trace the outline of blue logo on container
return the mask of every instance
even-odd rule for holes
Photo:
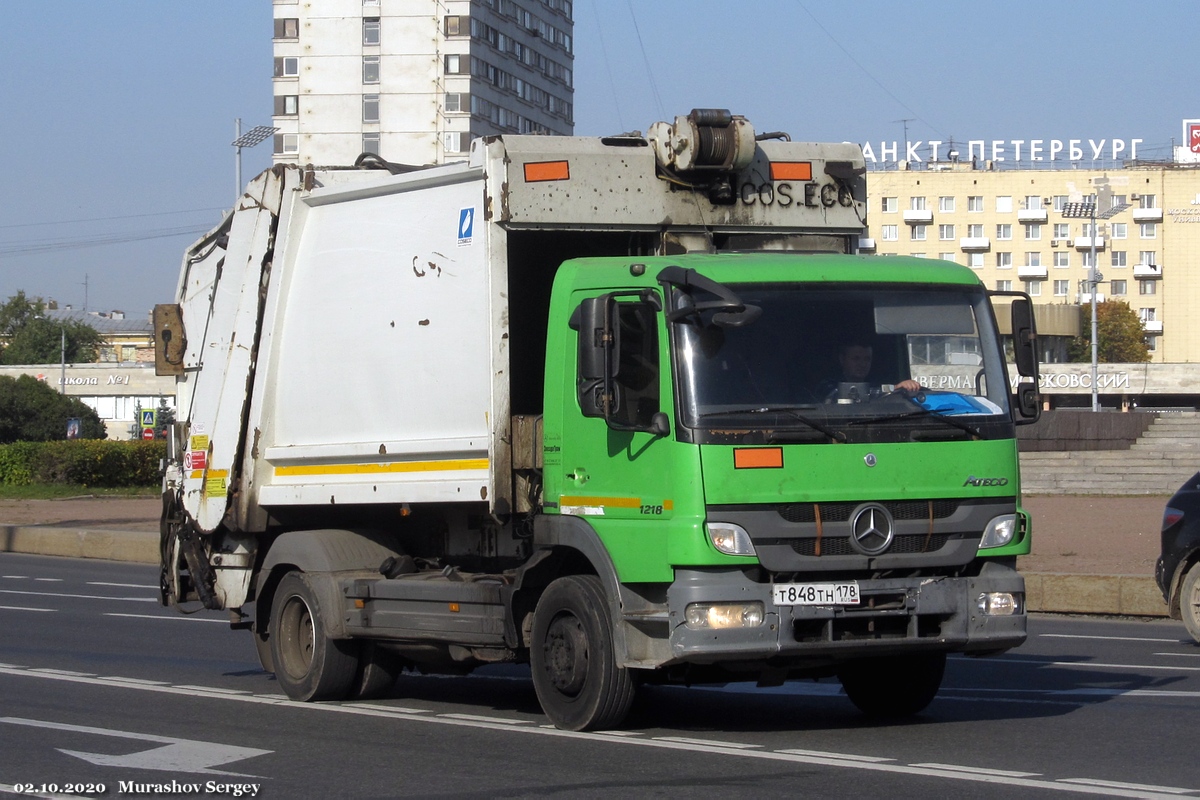
[[[460,210],[458,226],[458,245],[462,246],[471,244],[473,233],[474,209],[470,207]]]

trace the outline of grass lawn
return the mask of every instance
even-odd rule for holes
[[[23,500],[56,499],[87,496],[106,497],[159,497],[162,489],[158,486],[144,487],[123,487],[117,488],[95,487],[65,484],[35,484],[23,486],[0,484],[0,500]]]

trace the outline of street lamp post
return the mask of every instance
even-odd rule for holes
[[[1106,199],[1110,199],[1110,207],[1102,212],[1097,211],[1097,196],[1093,195],[1090,199],[1078,202],[1070,202],[1063,205],[1062,213],[1064,218],[1083,219],[1090,219],[1090,262],[1089,276],[1086,282],[1089,288],[1091,315],[1091,394],[1092,412],[1100,411],[1098,388],[1098,340],[1097,287],[1104,277],[1098,272],[1097,255],[1097,219],[1108,219],[1129,207],[1128,203],[1112,204],[1105,179],[1098,179],[1095,183],[1101,187],[1101,191]]]
[[[65,337],[65,327],[60,327],[61,342],[60,357],[61,361],[60,382],[60,394],[65,394]]]
[[[235,147],[236,152],[235,167],[235,198],[240,196],[243,189],[241,173],[241,152],[243,147],[254,147],[276,132],[279,128],[267,126],[257,126],[243,134],[241,130],[241,119],[237,118],[235,122],[235,138],[231,144]]]

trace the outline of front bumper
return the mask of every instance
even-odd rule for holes
[[[675,663],[709,664],[760,663],[768,660],[782,667],[816,667],[859,657],[936,650],[979,654],[1000,652],[1022,644],[1026,637],[1023,576],[999,563],[988,563],[976,577],[921,577],[859,581],[862,602],[855,607],[774,606],[771,585],[752,581],[741,571],[709,570],[677,570],[675,581],[668,592],[671,656]],[[693,603],[740,603],[761,602],[765,611],[763,623],[753,628],[691,629],[684,624],[686,607]],[[976,607],[979,595],[990,592],[1010,592],[1021,596],[1019,611],[1011,616],[986,616]]]

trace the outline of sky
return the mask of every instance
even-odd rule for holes
[[[1166,159],[1185,118],[1200,118],[1195,59],[1196,0],[975,0],[969,4],[918,0],[575,0],[575,123],[578,136],[638,131],[698,107],[727,108],[748,118],[757,131],[786,131],[795,140],[857,142],[880,150],[883,143],[911,141],[1142,139],[1139,156]],[[235,119],[247,129],[270,122],[272,106],[271,0],[57,0],[52,14],[34,0],[2,0],[0,9],[0,303],[20,291],[77,308],[145,315],[155,303],[172,302],[183,250],[216,223],[235,197]],[[270,165],[270,142],[242,152],[244,182]]]

